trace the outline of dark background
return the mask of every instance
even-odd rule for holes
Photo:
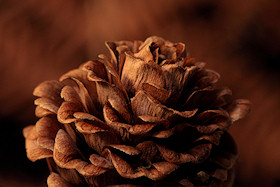
[[[0,122],[1,126],[0,143],[0,186],[46,186],[46,178],[48,174],[48,170],[44,160],[33,163],[26,158],[22,130],[25,126],[35,124],[34,109],[32,91],[36,85],[45,80],[58,79],[60,75],[78,66],[83,62],[90,59],[96,59],[98,54],[106,52],[104,41],[111,40],[142,40],[152,35],[157,35],[174,42],[184,42],[189,53],[199,61],[206,61],[208,68],[213,69],[221,74],[221,85],[225,85],[231,88],[236,98],[250,99],[253,104],[251,113],[243,120],[234,124],[230,131],[238,143],[240,158],[237,170],[236,186],[280,186],[280,126],[279,122],[280,110],[280,64],[280,0],[253,0],[249,2],[241,0],[216,1],[210,0],[190,1],[180,0],[149,0],[133,1],[129,0],[101,1],[79,0],[50,0],[46,1],[32,0],[19,1],[15,0],[0,0]]]

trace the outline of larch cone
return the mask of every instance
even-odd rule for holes
[[[33,94],[39,98],[35,100],[36,109],[35,114],[40,118],[35,125],[24,128],[23,133],[26,140],[26,147],[27,157],[32,161],[46,159],[51,172],[46,183],[51,187],[55,186],[231,186],[234,179],[234,166],[238,157],[237,149],[234,141],[227,131],[234,122],[244,117],[250,109],[250,102],[243,99],[233,100],[230,89],[215,86],[221,76],[214,71],[205,68],[205,63],[197,62],[192,58],[186,56],[185,45],[181,43],[173,43],[156,36],[148,38],[144,41],[128,41],[106,42],[111,57],[99,54],[99,60],[88,61],[79,67],[63,75],[59,80],[45,81],[36,87]]]

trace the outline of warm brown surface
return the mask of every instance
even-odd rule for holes
[[[61,76],[58,81],[45,81],[37,86],[34,90],[33,95],[38,97],[34,102],[36,106],[35,113],[40,119],[33,125],[25,127],[23,133],[26,140],[25,145],[28,159],[32,161],[47,159],[52,172],[58,173],[61,180],[69,184],[96,184],[100,186],[123,184],[135,184],[143,186],[159,186],[168,181],[170,185],[175,186],[189,184],[190,186],[203,185],[216,186],[230,184],[234,181],[232,174],[238,157],[237,146],[227,132],[234,122],[245,117],[250,110],[250,101],[243,99],[234,100],[229,89],[216,86],[220,76],[214,71],[204,68],[205,62],[196,62],[193,58],[185,57],[185,45],[181,43],[173,43],[156,36],[152,36],[143,41],[128,41],[106,42],[110,56],[99,55],[100,59],[87,62]],[[50,176],[48,180],[49,186],[56,186],[57,180]]]
[[[2,129],[1,148],[0,186],[32,186],[45,185],[45,179],[48,174],[46,165],[42,162],[34,164],[26,159],[24,147],[24,139],[21,132],[22,127],[35,123],[32,91],[37,84],[47,79],[56,79],[62,74],[71,69],[75,68],[82,62],[88,59],[95,59],[98,53],[105,52],[104,40],[138,39],[142,40],[151,35],[158,35],[175,42],[180,41],[184,42],[189,52],[198,60],[207,62],[207,67],[214,69],[221,74],[221,85],[226,85],[230,87],[236,97],[249,99],[254,104],[251,113],[243,120],[233,126],[231,131],[239,145],[240,157],[240,164],[237,171],[236,186],[276,186],[280,180],[280,149],[278,143],[280,139],[280,125],[277,119],[280,112],[279,62],[280,56],[280,31],[279,22],[280,14],[278,1],[254,0],[247,4],[240,0],[222,1],[216,1],[217,4],[210,0],[196,1],[140,1],[116,1],[112,2],[102,1],[70,1],[60,0],[42,1],[28,0],[24,1],[0,0],[0,67],[1,75],[0,83],[1,87],[0,100],[1,106],[0,113]]]

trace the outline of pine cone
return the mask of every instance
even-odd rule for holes
[[[181,43],[172,43],[154,35],[143,42],[139,41],[128,41],[106,42],[112,58],[99,54],[100,60],[87,61],[79,67],[63,75],[59,81],[54,80],[41,83],[34,91],[34,95],[40,97],[35,100],[36,108],[36,116],[40,118],[35,125],[26,127],[23,132],[26,139],[26,145],[27,157],[32,161],[46,159],[51,172],[47,182],[49,186],[69,186],[73,185],[106,186],[114,185],[157,186],[216,186],[231,185],[234,178],[234,165],[238,156],[235,142],[227,132],[233,122],[244,117],[250,109],[250,103],[246,100],[233,100],[230,89],[215,87],[220,77],[216,72],[204,68],[205,63],[197,62],[192,58],[185,56],[185,45]]]

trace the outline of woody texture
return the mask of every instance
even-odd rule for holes
[[[148,38],[144,41],[128,41],[106,42],[110,55],[106,56],[101,53],[98,60],[89,61],[61,76],[59,80],[45,81],[36,87],[33,94],[38,97],[35,101],[36,108],[35,113],[39,119],[35,125],[27,126],[23,131],[26,142],[27,157],[32,161],[46,159],[51,173],[46,181],[49,187],[66,186],[231,186],[234,180],[234,167],[238,157],[237,147],[233,139],[227,131],[235,121],[244,117],[250,109],[250,102],[243,99],[233,99],[231,90],[225,87],[218,87],[217,83],[220,77],[216,72],[205,68],[205,63],[196,61],[192,58],[186,56],[185,45],[181,43],[173,43],[162,38],[154,36]]]

